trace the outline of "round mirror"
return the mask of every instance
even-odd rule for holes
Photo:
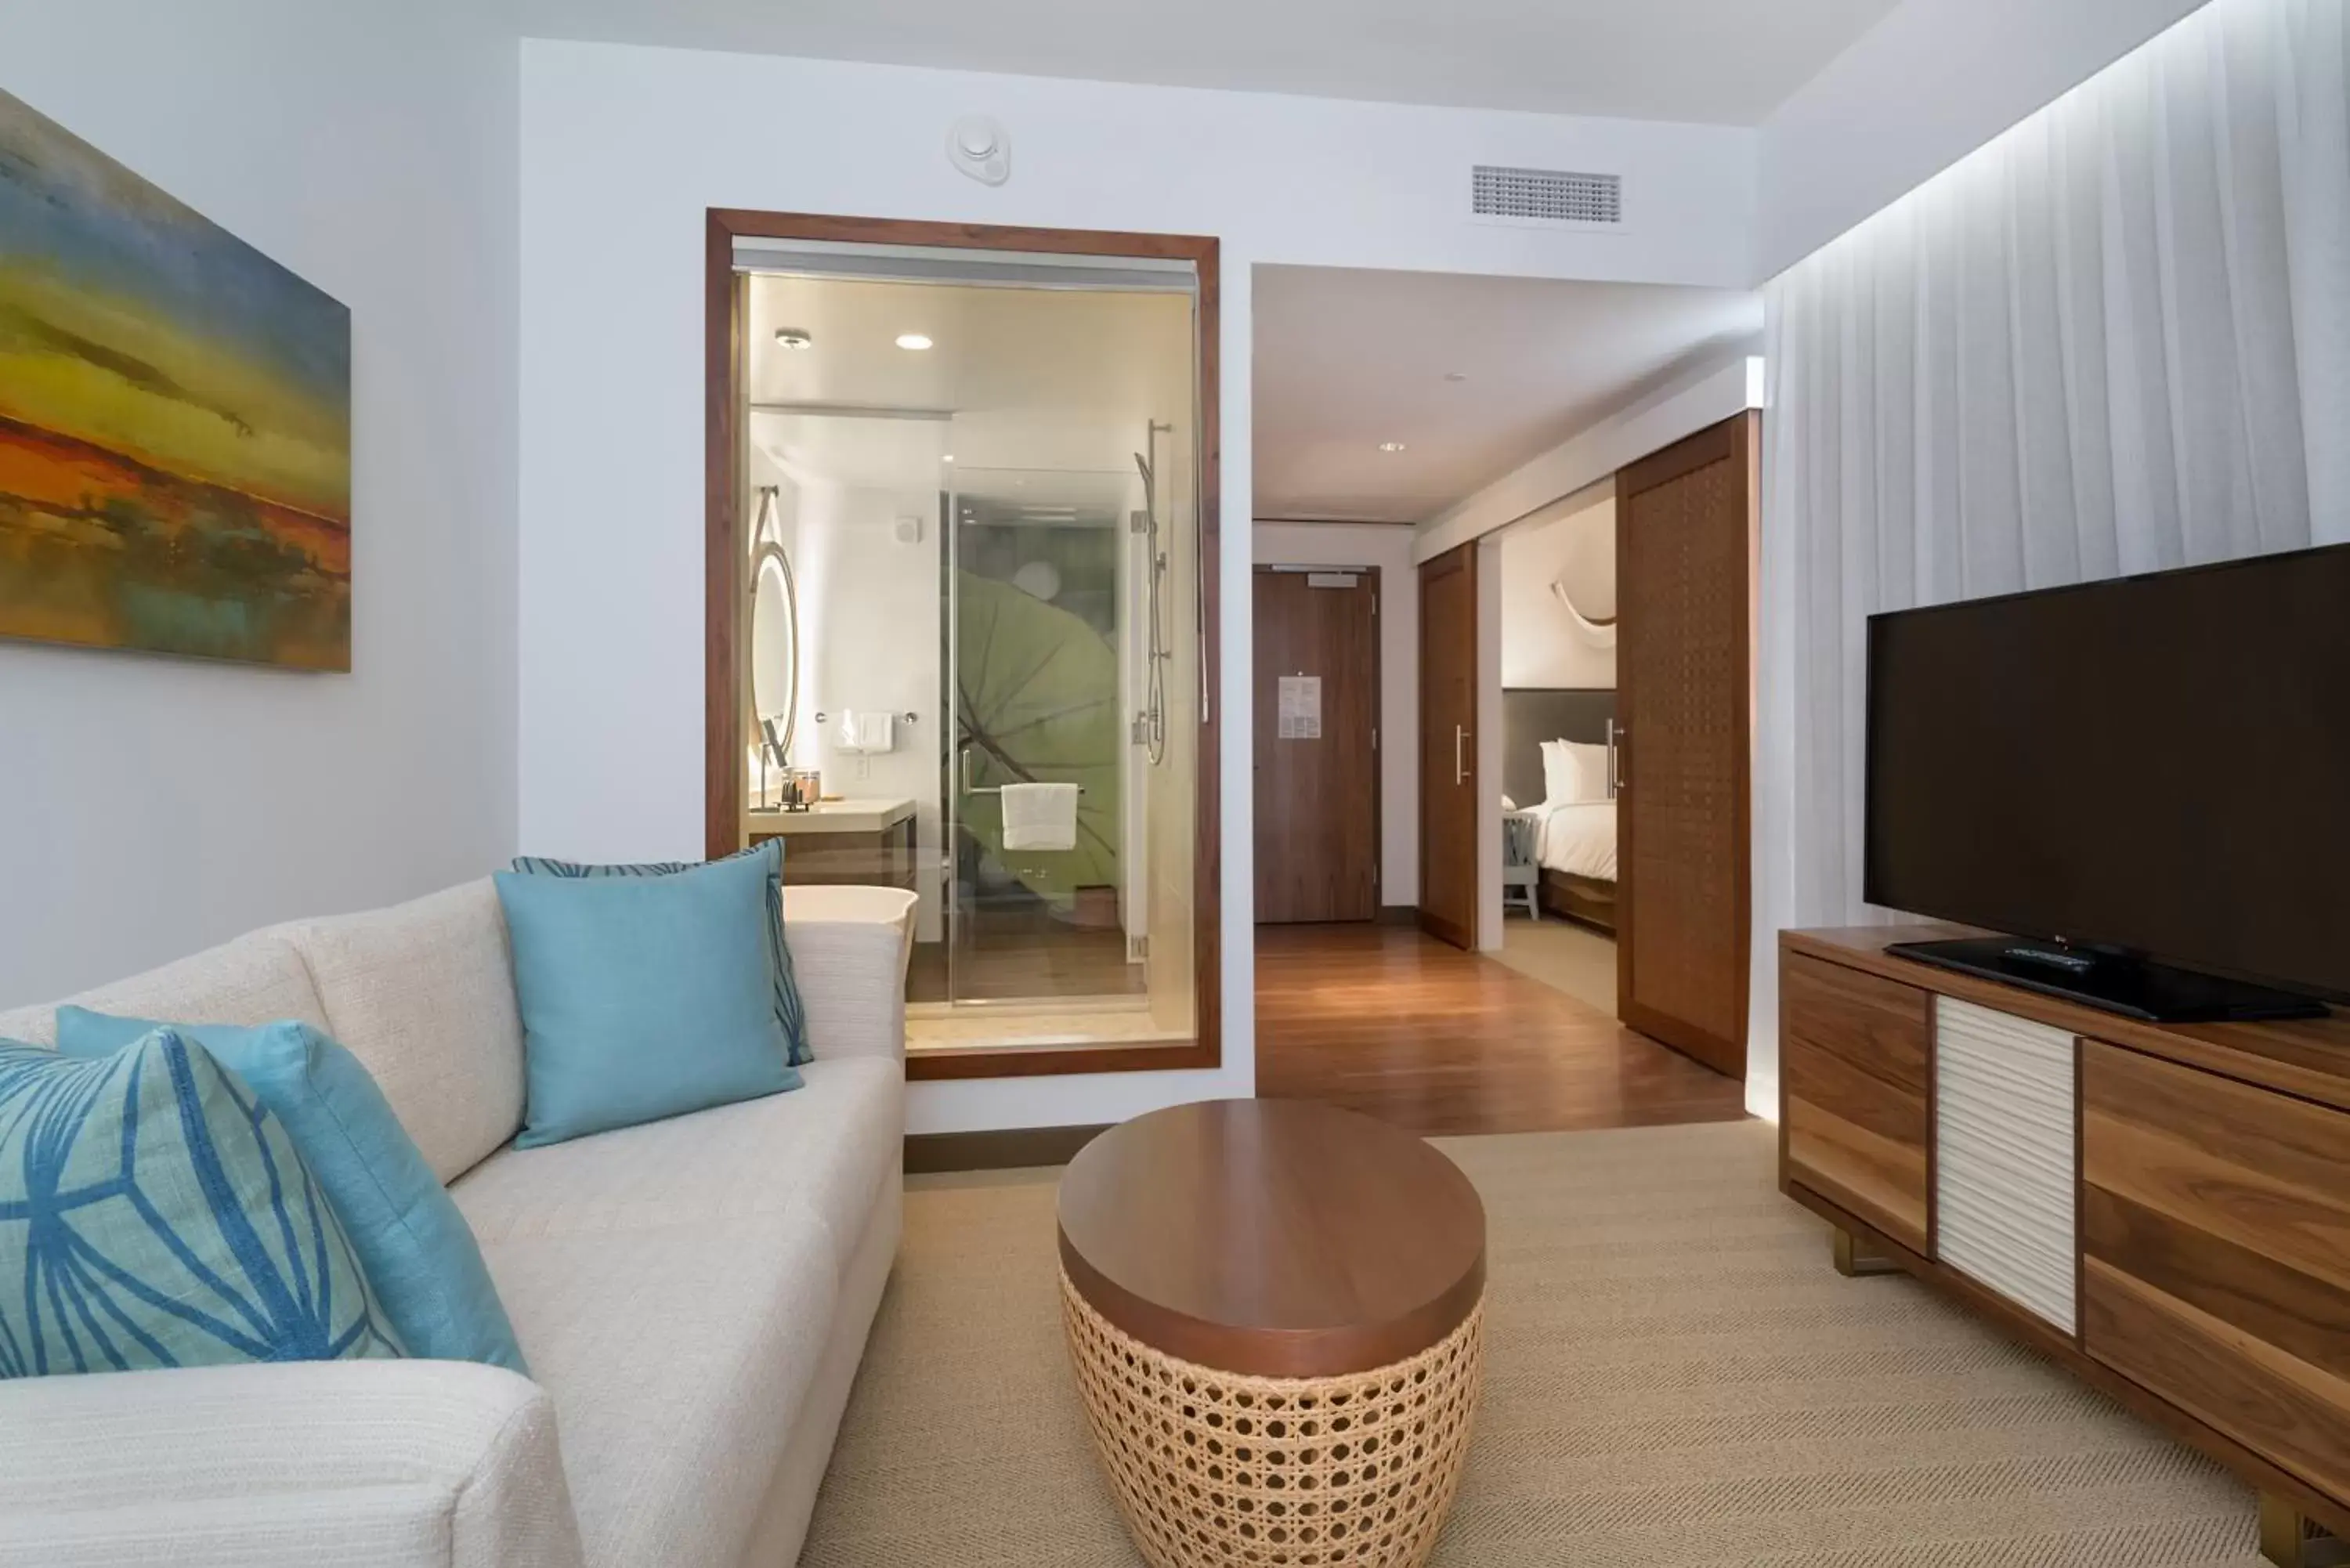
[[[763,725],[772,721],[776,737],[787,753],[791,742],[798,680],[797,612],[795,587],[787,557],[779,545],[761,545],[754,557],[751,641],[751,684],[754,716]]]

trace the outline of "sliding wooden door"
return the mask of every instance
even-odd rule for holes
[[[1752,607],[1759,431],[1752,413],[1708,430],[1637,463],[1618,475],[1618,708],[1625,732],[1619,802],[1618,1011],[1623,1022],[1731,1075],[1743,1076],[1748,1009]]]
[[[1476,546],[1473,541],[1427,562],[1420,568],[1420,875],[1419,924],[1422,929],[1460,948],[1474,948],[1478,895],[1478,788],[1476,757],[1477,593]]]
[[[1255,918],[1261,923],[1369,921],[1378,913],[1379,808],[1375,732],[1378,687],[1376,570],[1301,570],[1259,566],[1254,573],[1254,684]]]

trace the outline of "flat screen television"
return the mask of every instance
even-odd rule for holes
[[[1870,617],[1868,621],[1864,896],[1872,904],[2008,934],[1999,939],[1904,944],[1894,950],[2136,1016],[2174,1022],[2322,1012],[2316,998],[2350,1002],[2350,545]]]

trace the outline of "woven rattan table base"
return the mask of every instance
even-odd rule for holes
[[[1232,1375],[1164,1355],[1107,1322],[1063,1276],[1064,1322],[1091,1431],[1125,1517],[1144,1558],[1157,1568],[1410,1568],[1425,1563],[1453,1496],[1464,1461],[1482,1366],[1482,1304],[1431,1349],[1395,1365],[1333,1378],[1289,1379]]]

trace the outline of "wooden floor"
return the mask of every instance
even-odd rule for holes
[[[1423,1135],[1565,1130],[1742,1119],[1743,1086],[1635,1032],[1592,1007],[1497,962],[1449,947],[1409,928],[1367,925],[1263,927],[1256,931],[1256,1073],[1259,1096],[1315,1098],[1365,1112]]]

